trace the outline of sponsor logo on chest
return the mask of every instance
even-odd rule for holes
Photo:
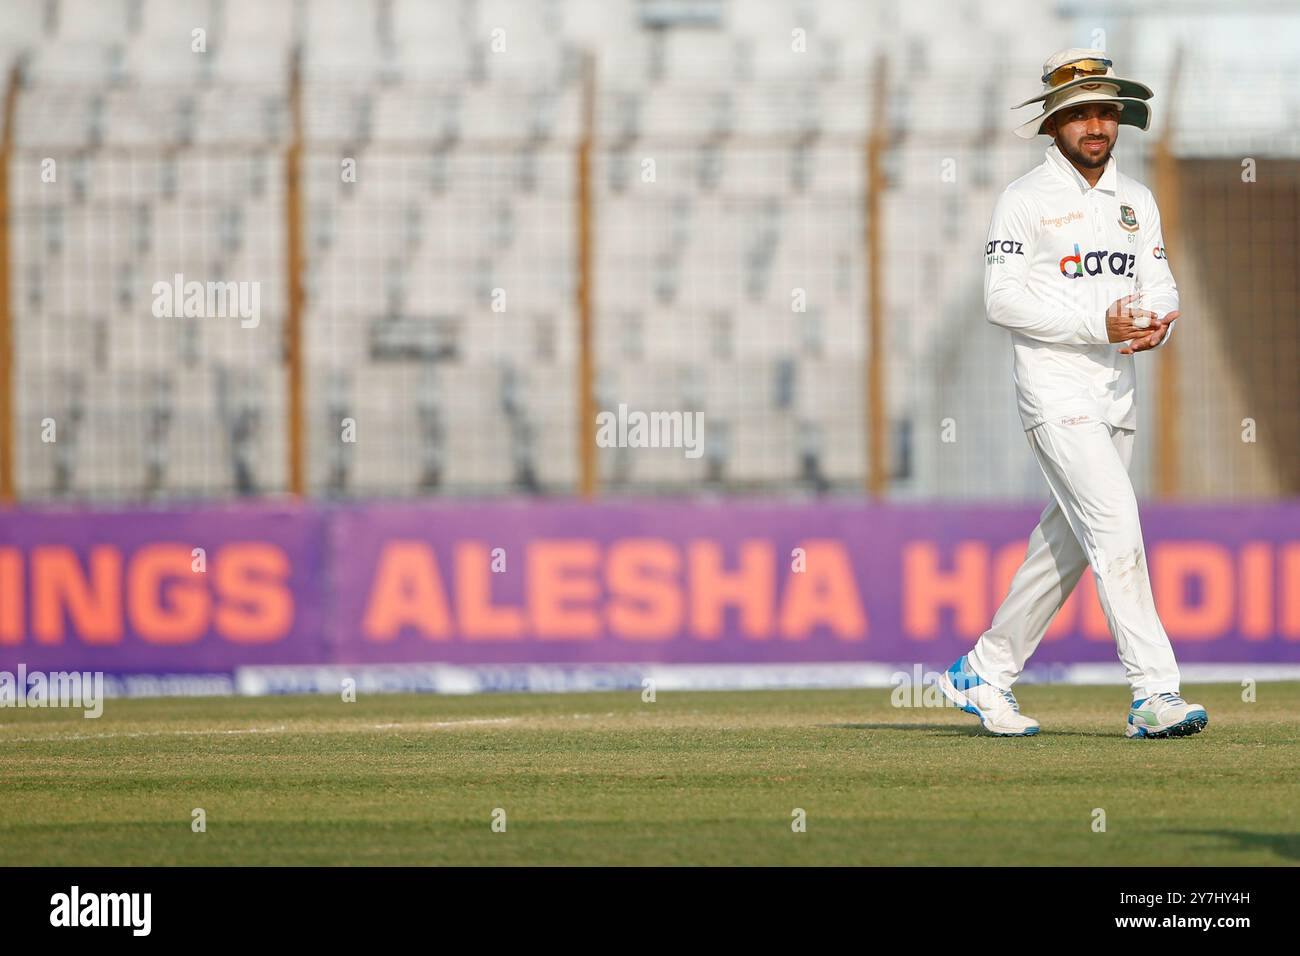
[[[1108,271],[1110,275],[1127,278],[1134,278],[1135,254],[1116,251],[1100,250],[1083,252],[1077,242],[1073,244],[1073,254],[1064,256],[1060,261],[1059,266],[1061,274],[1068,279],[1102,275]]]
[[[1044,217],[1040,218],[1040,224],[1045,227],[1052,227],[1059,228],[1076,221],[1081,221],[1085,218],[1082,210],[1075,210],[1059,216],[1053,217]]]

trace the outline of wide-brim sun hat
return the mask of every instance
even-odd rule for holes
[[[1044,65],[1042,78],[1043,88],[1039,94],[1011,108],[1018,109],[1036,102],[1044,102],[1044,112],[1015,129],[1015,134],[1028,140],[1043,132],[1042,126],[1049,117],[1065,108],[1092,102],[1106,102],[1115,104],[1120,110],[1119,123],[1145,130],[1150,127],[1151,111],[1146,101],[1154,96],[1152,89],[1137,81],[1116,76],[1111,62],[1102,51],[1074,48],[1054,53]]]

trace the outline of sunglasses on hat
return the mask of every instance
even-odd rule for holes
[[[1075,60],[1041,76],[1042,81],[1051,87],[1057,87],[1079,76],[1105,75],[1112,65],[1112,61],[1108,59],[1094,58]]]

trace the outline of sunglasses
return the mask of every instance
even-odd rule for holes
[[[1079,76],[1086,76],[1105,75],[1112,65],[1110,59],[1091,58],[1074,61],[1058,68],[1042,76],[1042,81],[1052,87],[1057,87]]]

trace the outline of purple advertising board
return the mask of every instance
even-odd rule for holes
[[[217,673],[252,664],[321,662],[326,651],[324,641],[326,568],[325,525],[319,510],[250,506],[153,510],[20,510],[0,513],[0,669],[12,671],[19,662],[32,670],[101,670],[108,673]]]
[[[0,514],[0,668],[95,669],[111,673],[228,672],[245,665],[401,664],[723,664],[857,662],[946,664],[967,650],[987,625],[1021,558],[1038,511],[1026,507],[732,503],[471,503],[208,507],[161,510],[16,510]],[[1149,506],[1142,512],[1156,606],[1182,662],[1300,662],[1300,503],[1259,506]],[[1042,641],[1036,663],[1086,663],[1116,659],[1090,574],[1085,576]]]

